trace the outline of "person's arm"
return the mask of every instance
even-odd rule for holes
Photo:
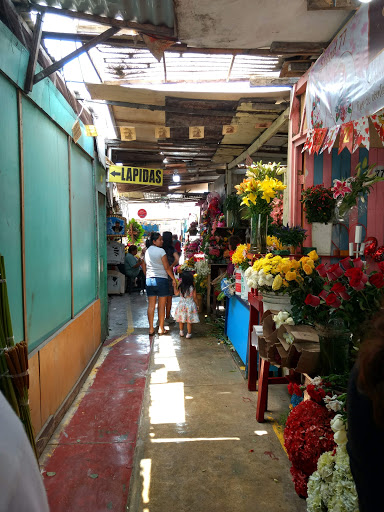
[[[180,290],[177,286],[177,284],[175,280],[173,283],[174,291],[174,295],[176,296],[180,294]]]
[[[199,310],[197,298],[197,295],[195,287],[193,290],[193,299],[196,305],[198,312]]]
[[[142,262],[143,261],[139,258],[137,262],[133,267],[134,268],[139,268],[137,267],[141,266]]]
[[[168,262],[167,256],[168,255],[164,254],[161,259],[165,270],[174,283],[176,282],[175,279],[173,272]]]
[[[141,264],[142,269],[145,276],[146,276],[146,264],[144,260],[143,260]]]
[[[179,263],[179,256],[178,252],[174,252],[173,254],[174,260],[171,266],[172,268],[178,265]]]

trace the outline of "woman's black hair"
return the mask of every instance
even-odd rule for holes
[[[189,292],[190,288],[190,287],[194,287],[194,279],[193,274],[192,272],[184,271],[181,275],[181,279],[180,292],[182,296],[183,296]]]
[[[172,233],[168,231],[164,231],[166,232],[163,232],[163,248],[165,251],[167,247],[173,247],[173,242]]]
[[[150,245],[153,245],[154,240],[155,241],[161,236],[159,232],[151,232],[150,237]]]
[[[166,232],[163,232],[163,245],[162,247],[165,251],[167,256],[168,262],[170,265],[174,262],[175,258],[174,257],[175,249],[173,245],[172,233],[168,231],[164,231]]]
[[[150,239],[148,237],[145,242],[145,245],[147,249],[150,247],[151,243]]]
[[[132,253],[138,250],[137,246],[135,245],[131,245],[130,247],[129,245],[128,252],[131,253]]]

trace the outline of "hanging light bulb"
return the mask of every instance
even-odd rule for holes
[[[177,183],[181,182],[180,181],[180,177],[178,173],[176,171],[173,175],[173,181]]]
[[[360,0],[361,3],[369,3],[373,0]]]

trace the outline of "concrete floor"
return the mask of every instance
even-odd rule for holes
[[[247,386],[228,348],[206,334],[210,327],[202,323],[193,327],[196,335],[189,339],[179,337],[178,326],[172,327],[166,336],[156,337],[151,358],[135,455],[128,505],[129,512],[262,512],[300,512],[306,510],[305,502],[296,496],[289,472],[290,464],[275,432],[277,424],[272,420],[288,410],[289,398],[285,386],[272,386],[269,395],[269,419],[263,424],[258,424],[255,419],[257,394],[247,391]],[[132,302],[132,312],[135,325],[145,325],[145,297],[135,298]]]
[[[255,419],[257,393],[247,392],[247,385],[229,349],[208,334],[212,329],[203,321],[195,326],[192,339],[180,338],[177,324],[165,336],[155,337],[152,349],[149,342],[146,314],[146,296],[135,294],[110,297],[110,336],[94,369],[74,403],[49,443],[40,461],[52,512],[100,512],[110,510],[136,512],[305,512],[306,504],[295,493],[289,472],[290,464],[280,442],[281,435],[275,421],[288,409],[289,397],[285,386],[271,386],[269,393],[269,410],[266,423],[258,424]]]

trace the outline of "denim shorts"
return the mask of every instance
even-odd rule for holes
[[[169,287],[168,278],[151,277],[153,278],[146,278],[146,291],[148,297],[154,296],[161,297],[165,297],[169,296]]]

